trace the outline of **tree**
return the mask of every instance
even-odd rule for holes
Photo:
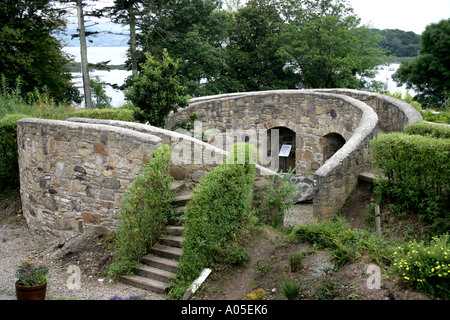
[[[81,66],[83,85],[84,94],[85,102],[85,108],[92,108],[92,103],[91,88],[89,74],[89,69],[87,55],[87,49],[85,29],[85,24],[83,5],[82,0],[76,0],[76,4],[78,21],[78,27],[80,43],[80,48]]]
[[[301,74],[302,86],[306,88],[330,88],[334,87],[359,89],[364,87],[365,83],[362,78],[374,76],[374,68],[381,63],[382,50],[378,45],[379,37],[365,26],[360,26],[360,20],[354,13],[352,8],[343,0],[305,0],[300,2],[296,0],[283,0],[281,4],[282,15],[286,20],[284,27],[284,33],[286,40],[283,50],[292,63]]]
[[[279,50],[283,43],[281,36],[281,29],[283,22],[273,0],[251,0],[243,7],[236,12],[230,14],[229,23],[228,43],[225,49],[227,54],[227,61],[229,68],[229,72],[228,77],[230,78],[228,91],[254,91],[274,89],[294,89],[299,81],[298,77],[294,72],[294,70],[287,65],[287,60],[280,54]]]
[[[141,70],[138,76],[131,79],[132,83],[130,87],[125,90],[125,97],[141,110],[141,113],[135,116],[136,120],[143,122],[148,122],[152,125],[160,127],[164,127],[166,119],[170,112],[177,112],[177,108],[183,108],[188,106],[188,99],[185,93],[187,89],[181,85],[179,77],[177,76],[178,62],[173,60],[164,49],[162,61],[156,59],[148,53],[146,54],[147,60],[141,67]]]
[[[112,98],[107,96],[104,88],[107,84],[99,79],[97,76],[95,79],[90,79],[90,84],[92,96],[92,107],[95,108],[102,109],[107,108],[111,108],[111,102]]]
[[[103,15],[103,11],[94,9],[89,11],[84,10],[90,1],[92,5],[92,3],[96,1],[70,0],[59,0],[60,3],[64,4],[68,4],[73,3],[77,12],[78,29],[78,34],[72,35],[72,39],[78,37],[80,41],[80,47],[81,69],[85,104],[85,108],[89,109],[92,108],[92,96],[90,79],[89,72],[89,66],[87,54],[87,37],[93,35],[98,34],[98,31],[91,32],[87,30],[86,21],[86,16],[93,17],[100,17]],[[106,61],[95,64],[95,66],[101,68],[106,68],[106,64],[110,61]]]
[[[385,50],[387,55],[392,55],[398,57],[416,57],[418,53],[421,48],[421,44],[420,42],[421,36],[411,31],[408,32],[397,29],[386,29],[382,30],[376,29],[371,29],[375,32],[379,34],[383,37],[379,43],[381,47]]]
[[[448,104],[450,93],[450,18],[433,24],[428,25],[422,35],[422,47],[419,57],[412,62],[408,63],[403,63],[392,78],[400,85],[406,84],[407,88],[412,88],[419,93],[415,96],[415,100],[419,102],[425,107],[433,107],[437,109],[443,109],[448,108]]]
[[[62,51],[63,44],[55,36],[64,29],[63,11],[57,10],[49,0],[3,0],[0,4],[0,71],[6,78],[12,87],[16,84],[16,79],[20,78],[23,92],[30,92],[36,89],[40,91],[46,90],[51,97],[57,101],[70,101],[79,99],[78,91],[71,83],[71,74],[67,66],[70,61],[69,56]]]
[[[141,14],[142,7],[141,9],[142,0],[114,0],[114,6],[106,8],[110,16],[114,22],[118,22],[129,26],[129,37],[130,35],[129,46],[130,44],[129,52],[131,64],[131,68],[133,77],[138,75],[138,70],[137,45],[136,38],[136,34],[137,20]]]
[[[192,96],[200,96],[223,91],[220,77],[225,71],[226,66],[223,48],[226,34],[226,16],[224,12],[219,10],[220,0],[178,0],[160,1],[156,0],[144,5],[144,15],[139,23],[140,34],[137,35],[137,42],[144,52],[150,52],[156,59],[160,59],[163,49],[167,49],[172,57],[179,60],[179,71],[180,79],[187,88],[187,92]]]

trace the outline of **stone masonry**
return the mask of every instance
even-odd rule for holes
[[[125,190],[140,171],[142,164],[148,161],[150,152],[162,142],[158,137],[120,128],[111,128],[107,126],[36,119],[23,119],[18,122],[18,145],[22,204],[24,216],[30,228],[42,230],[58,235],[68,231],[85,232],[90,231],[102,234],[108,233],[113,229],[117,216],[117,208]]]
[[[203,175],[225,159],[230,146],[235,142],[241,142],[244,138],[262,150],[267,142],[251,135],[253,133],[263,134],[274,128],[287,128],[295,133],[294,155],[296,174],[313,182],[313,211],[316,218],[325,219],[333,216],[342,206],[356,185],[359,173],[371,169],[369,141],[377,136],[379,126],[383,132],[400,131],[407,124],[422,120],[421,116],[413,107],[398,100],[375,94],[351,90],[335,89],[331,90],[287,90],[230,94],[197,98],[191,100],[190,106],[170,116],[167,123],[169,128],[179,121],[187,121],[193,111],[199,115],[200,129],[192,136],[143,124],[119,121],[90,119],[70,119],[66,121],[35,119],[22,119],[18,121],[18,149],[23,213],[30,228],[42,230],[60,236],[81,232],[110,233],[115,227],[120,202],[127,187],[139,173],[143,164],[149,161],[149,155],[159,144],[169,144],[172,148],[171,174],[178,180],[183,180],[191,189],[198,183]],[[274,168],[270,155],[263,153],[257,166],[258,184],[268,175],[276,174],[278,167]],[[330,136],[334,139],[327,145]]]

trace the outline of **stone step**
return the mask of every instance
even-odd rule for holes
[[[177,270],[178,265],[178,261],[171,259],[169,259],[151,254],[147,254],[142,258],[142,262],[150,266],[164,270],[174,272]]]
[[[373,173],[369,172],[363,172],[359,174],[358,179],[361,181],[371,183],[373,184],[375,180],[375,175]]]
[[[169,246],[178,247],[176,248],[181,248],[181,244],[184,240],[184,237],[176,235],[164,235],[158,238],[162,245],[163,244]]]
[[[173,272],[154,267],[144,264],[139,264],[137,269],[135,270],[135,274],[144,277],[164,282],[168,283],[177,276],[174,272]]]
[[[182,214],[187,210],[187,206],[183,205],[185,206],[179,206],[172,209],[178,214]]]
[[[182,236],[183,230],[184,232],[184,228],[185,227],[176,225],[166,226],[166,233],[169,235],[178,236]]]
[[[172,204],[176,207],[181,207],[185,206],[190,199],[191,198],[191,194],[186,194],[184,195],[180,195],[176,196],[172,202]]]
[[[185,216],[181,214],[175,217],[171,217],[168,222],[172,225],[176,226],[180,226],[184,225],[185,220]]]
[[[162,294],[166,293],[167,289],[169,288],[169,284],[165,282],[160,281],[137,275],[123,275],[125,276],[120,276],[120,280],[123,282],[132,286],[138,287],[147,290],[157,293]]]
[[[186,185],[184,181],[177,180],[173,180],[171,184],[172,191],[173,190],[178,191],[182,190],[185,186]]]
[[[160,244],[156,244],[151,250],[152,253],[158,256],[170,259],[178,260],[182,254],[182,249],[180,248],[168,246]]]

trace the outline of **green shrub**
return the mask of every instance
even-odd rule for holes
[[[146,60],[141,66],[141,70],[138,77],[133,77],[130,85],[124,92],[126,98],[141,110],[136,120],[143,122],[148,122],[152,125],[162,127],[165,125],[166,119],[170,112],[177,112],[177,108],[183,108],[189,105],[185,87],[181,85],[179,77],[177,74],[178,62],[171,58],[166,50],[164,49],[162,61],[156,59],[149,54],[146,54]]]
[[[302,262],[305,256],[304,252],[300,254],[290,254],[288,258],[289,264],[291,271],[292,272],[296,272],[300,270],[302,265]]]
[[[72,112],[71,116],[74,117],[84,118],[101,119],[117,120],[124,121],[130,121],[130,122],[134,121],[134,114],[132,110],[125,108],[107,108],[105,109],[79,109]]]
[[[293,205],[293,201],[289,201],[295,194],[296,190],[296,186],[290,183],[289,179],[292,174],[292,170],[286,174],[277,174],[268,177],[263,185],[256,189],[254,196],[254,206],[256,210],[255,214],[261,221],[274,227],[276,227],[283,223],[285,214],[289,208]]]
[[[328,277],[324,277],[320,282],[319,286],[316,288],[313,294],[314,298],[318,300],[331,300],[339,296],[340,294],[340,282],[339,282]]]
[[[422,110],[421,113],[425,121],[446,124],[450,124],[450,112],[441,111],[439,112],[434,112],[430,110]]]
[[[151,159],[148,164],[144,165],[141,172],[127,189],[123,199],[120,204],[116,234],[115,260],[110,267],[110,274],[120,274],[129,273],[139,263],[141,259],[156,242],[163,229],[166,225],[172,209],[171,203],[174,195],[171,186],[172,178],[170,174],[171,150],[168,145],[162,145],[151,153]]]
[[[99,109],[110,108],[112,107],[111,102],[112,98],[106,95],[105,87],[107,83],[103,81],[97,76],[98,77],[90,79],[90,85],[92,92],[92,102],[93,108]]]
[[[17,139],[17,121],[21,119],[30,117],[31,116],[20,114],[7,114],[0,121],[0,188],[11,187],[15,187],[19,186],[19,167],[18,162]]]
[[[306,225],[301,225],[294,230],[294,234],[299,240],[314,244],[323,249],[330,250],[332,254],[336,259],[334,263],[339,266],[351,259],[356,257],[363,253],[370,255],[373,260],[380,265],[385,264],[389,265],[392,258],[392,253],[395,248],[393,244],[366,231],[361,229],[352,230],[344,219],[340,218],[335,220],[319,222]]]
[[[434,125],[430,123],[423,122],[421,123],[415,123],[407,126],[404,131],[406,134],[413,135],[419,135],[431,137],[435,138],[439,138],[450,139],[450,126]]]
[[[433,138],[417,135],[409,135],[402,133],[392,133],[378,136],[378,138],[371,141],[373,156],[373,165],[385,178],[378,178],[376,182],[376,191],[379,198],[392,200],[398,212],[409,212],[417,214],[419,218],[428,220],[432,222],[439,218],[448,218],[450,198],[450,140]]]
[[[219,262],[238,263],[248,258],[248,253],[239,243],[240,235],[243,229],[251,223],[251,207],[254,176],[254,165],[248,163],[242,164],[222,164],[206,174],[194,190],[193,195],[187,205],[183,245],[183,254],[180,259],[177,280],[170,294],[175,298],[180,298],[190,284],[200,273],[203,268],[210,267]]]
[[[398,247],[398,251],[394,252],[395,259],[393,265],[393,271],[399,275],[401,280],[410,284],[417,289],[429,293],[433,298],[446,299],[450,299],[450,238],[448,234],[434,237],[430,243],[412,241],[402,246]]]
[[[341,219],[337,221],[328,221],[306,225],[299,226],[295,231],[295,234],[300,240],[315,244],[320,248],[331,250],[333,255],[336,259],[336,265],[341,265],[351,258],[355,256],[356,250],[355,242],[357,237],[357,232],[350,229],[347,223]]]
[[[283,282],[282,287],[283,292],[287,299],[290,300],[295,300],[298,296],[300,292],[301,288],[301,285],[294,279],[290,279],[286,278]]]

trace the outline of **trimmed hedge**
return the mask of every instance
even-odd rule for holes
[[[426,219],[434,222],[441,218],[448,221],[448,217],[450,198],[450,139],[440,139],[417,135],[410,135],[403,133],[392,133],[381,135],[376,139],[371,141],[373,152],[373,164],[386,179],[377,179],[376,189],[380,197],[393,199],[399,212],[412,212],[418,214],[419,218]]]
[[[70,116],[75,117],[84,118],[101,119],[118,120],[123,121],[127,121],[134,122],[134,114],[133,110],[128,109],[124,108],[114,108],[100,109],[79,109],[72,112]]]
[[[22,114],[7,114],[0,121],[0,188],[12,187],[16,187],[20,185],[18,160],[17,141],[17,121],[23,118],[29,118],[30,116]]]
[[[109,272],[114,275],[130,273],[135,268],[142,258],[155,243],[166,225],[172,210],[172,202],[174,195],[171,187],[172,177],[170,174],[171,152],[171,148],[167,145],[161,145],[151,153],[151,159],[148,164],[144,165],[141,172],[127,189],[123,199],[120,204],[116,234],[115,260],[110,266]]]
[[[409,125],[405,128],[404,132],[410,135],[418,135],[427,136],[435,138],[439,138],[450,139],[450,126],[440,125],[424,122],[416,123]]]
[[[255,166],[248,162],[249,148],[239,148],[235,146],[234,151],[230,153],[228,160],[240,158],[237,154],[242,155],[241,150],[246,150],[247,158],[246,164],[228,163],[221,164],[206,174],[194,190],[193,195],[187,206],[184,234],[183,253],[179,263],[178,276],[170,294],[175,298],[180,298],[188,287],[200,274],[203,268],[211,267],[216,263],[221,262],[238,263],[249,257],[246,250],[237,243],[244,227],[249,225],[251,215],[251,209],[253,190],[253,184],[255,176]]]

